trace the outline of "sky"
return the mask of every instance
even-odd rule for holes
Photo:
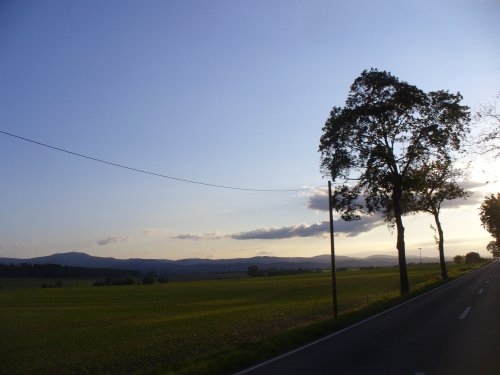
[[[491,102],[500,90],[500,2],[496,0],[340,1],[336,0],[170,1],[89,0],[83,1],[4,1],[0,3],[0,131],[0,199],[0,257],[27,258],[72,251],[103,257],[173,259],[198,258],[245,258],[255,256],[312,256],[330,253],[326,191],[327,179],[320,174],[318,147],[322,129],[332,107],[344,105],[351,83],[365,69],[387,70],[400,79],[427,91],[440,90],[459,91],[472,110]],[[479,225],[478,208],[485,196],[500,191],[499,161],[474,156],[467,186],[474,194],[467,201],[451,202],[441,215],[445,236],[445,253],[449,257],[474,251],[486,256],[486,246],[492,237]],[[355,223],[344,223],[335,216],[337,255],[396,254],[396,237],[378,217],[369,217]],[[405,216],[407,255],[437,256],[429,215]],[[14,136],[134,169],[127,169],[43,146]],[[474,123],[474,133],[489,125]]]

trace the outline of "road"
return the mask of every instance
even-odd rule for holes
[[[493,262],[469,274],[408,302],[306,346],[239,373],[236,375],[317,374],[357,374],[468,375],[500,375],[500,262]]]

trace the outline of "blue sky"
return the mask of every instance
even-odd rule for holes
[[[252,192],[201,186],[129,171],[56,151],[0,134],[2,213],[0,217],[0,256],[21,258],[78,250],[99,256],[182,259],[194,257],[227,258],[259,255],[306,256],[329,253],[329,241],[324,230],[328,215],[317,202],[324,201],[324,191],[315,188],[327,185],[320,173],[318,146],[321,130],[332,106],[343,106],[350,84],[364,70],[375,66],[427,91],[442,89],[463,93],[465,103],[473,108],[492,99],[500,88],[500,4],[494,0],[392,1],[122,1],[47,1],[3,1],[0,5],[0,130],[99,159],[161,174],[218,185],[260,189],[305,189],[291,192]],[[476,211],[483,196],[500,190],[497,180],[498,162],[475,160],[470,183],[476,193],[474,198],[442,213],[449,256],[473,250],[483,254],[490,237],[480,226]],[[338,254],[395,254],[395,236],[375,217],[355,226],[339,223]],[[408,254],[437,255],[427,216],[406,217]]]

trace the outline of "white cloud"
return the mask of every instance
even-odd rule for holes
[[[158,236],[167,234],[167,233],[171,231],[167,228],[147,228],[142,230],[142,234],[143,234],[147,236]]]

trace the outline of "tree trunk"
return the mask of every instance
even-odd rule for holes
[[[405,231],[402,220],[402,212],[401,205],[402,189],[401,184],[396,184],[392,195],[394,211],[394,215],[396,223],[397,233],[397,245],[399,266],[400,280],[400,291],[402,295],[409,293],[409,284],[406,260],[405,249],[404,231]]]
[[[407,269],[405,250],[404,231],[405,229],[402,222],[401,215],[396,215],[397,239],[397,245],[399,266],[400,280],[400,290],[402,295],[409,293],[409,283]]]
[[[444,253],[444,237],[443,232],[440,221],[439,220],[439,215],[437,212],[433,213],[436,225],[436,228],[438,232],[438,247],[441,269],[441,275],[443,279],[443,280],[447,280],[448,278]]]

